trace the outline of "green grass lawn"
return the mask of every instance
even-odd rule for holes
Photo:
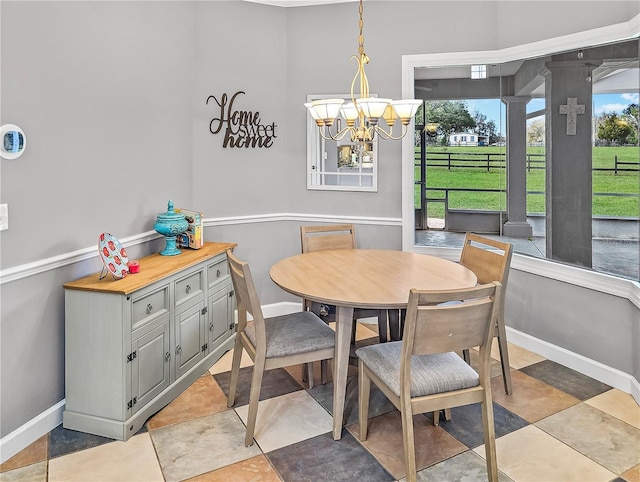
[[[640,210],[639,196],[640,190],[640,180],[638,172],[620,172],[616,175],[611,171],[594,171],[593,172],[593,193],[628,194],[635,194],[635,197],[606,196],[594,195],[593,200],[593,215],[614,216],[638,217]],[[478,168],[452,168],[450,172],[446,167],[427,167],[427,188],[452,188],[497,189],[504,190],[506,185],[506,169],[493,168],[489,171]],[[453,209],[467,209],[504,210],[506,205],[506,195],[501,193],[449,192],[449,207]],[[635,166],[622,166],[637,169],[640,150],[636,147],[594,147],[592,157],[593,168],[614,168],[614,158],[618,155],[618,161],[635,163]],[[430,147],[427,152],[470,153],[505,153],[505,147]],[[527,174],[527,191],[545,191],[545,169],[531,169]],[[531,213],[545,213],[545,194],[527,194],[527,211]],[[444,213],[444,205],[440,203],[428,203],[429,217],[442,217]],[[527,154],[544,154],[544,147],[527,147]],[[420,185],[415,185],[415,205],[419,208],[420,196]],[[429,191],[428,196],[432,198],[444,196],[444,192]],[[415,169],[416,180],[420,179],[420,169],[418,165]],[[542,168],[545,164],[531,164]]]

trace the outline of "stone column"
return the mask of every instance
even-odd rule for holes
[[[546,258],[587,267],[592,267],[592,86],[590,82],[591,71],[589,66],[577,61],[559,61],[546,63],[545,86],[546,202]]]
[[[506,96],[501,99],[506,105],[507,137],[506,151],[507,203],[507,221],[503,226],[503,235],[515,237],[531,237],[533,233],[532,227],[527,221],[527,212],[526,205],[527,199],[526,176],[526,105],[532,97],[526,96]]]

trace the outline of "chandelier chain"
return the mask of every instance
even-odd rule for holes
[[[397,140],[402,138],[407,133],[409,124],[421,102],[414,99],[405,99],[397,102],[390,99],[379,99],[370,97],[369,84],[365,70],[365,65],[369,63],[369,59],[364,50],[364,39],[363,0],[359,0],[359,20],[358,55],[351,55],[351,60],[356,62],[358,68],[352,81],[350,91],[352,103],[344,105],[344,99],[337,99],[317,100],[305,105],[315,120],[319,130],[319,134],[326,140],[341,140],[348,132],[352,142],[356,142],[361,146],[373,140],[377,132],[382,138]],[[401,122],[401,135],[397,137],[392,135],[393,126],[398,117]],[[342,113],[347,125],[341,129],[338,113]],[[379,119],[384,119],[390,129],[386,130],[379,125]],[[337,129],[335,133],[331,133],[331,128],[336,120]],[[358,98],[355,91],[358,84],[360,89]]]

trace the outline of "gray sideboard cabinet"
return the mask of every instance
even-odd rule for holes
[[[139,260],[140,272],[115,281],[110,275],[102,279],[98,273],[65,284],[65,390],[66,404],[63,416],[63,427],[126,441],[143,426],[147,419],[174,399],[204,373],[227,351],[233,347],[235,337],[234,322],[235,300],[225,252],[227,248],[234,248],[236,243],[207,243],[198,250],[185,249],[177,256],[152,255]]]

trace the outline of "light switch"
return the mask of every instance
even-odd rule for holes
[[[0,204],[0,231],[7,230],[8,230],[8,204],[4,203],[6,204]]]

